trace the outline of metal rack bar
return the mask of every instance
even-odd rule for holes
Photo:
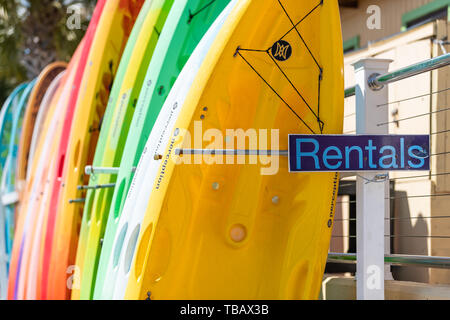
[[[112,184],[96,185],[91,185],[93,186],[88,185],[78,186],[78,190],[91,190],[106,189],[113,188],[117,185],[114,183],[110,183]]]
[[[289,156],[288,150],[234,150],[230,149],[226,150],[214,149],[176,149],[175,152],[176,155],[236,155],[249,156],[253,155],[260,156],[258,155],[273,156]]]
[[[114,175],[118,175],[119,173],[119,167],[102,167],[86,166],[85,169],[85,173],[88,175],[108,174]],[[137,168],[133,168],[131,172],[135,172]]]
[[[19,196],[18,192],[10,192],[12,193],[7,193],[2,195],[1,197],[1,201],[4,206],[7,206],[15,204],[19,202]]]
[[[85,203],[86,201],[86,199],[84,198],[78,198],[80,199],[75,199],[69,200],[69,204],[74,204]]]

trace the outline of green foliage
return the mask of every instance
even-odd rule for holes
[[[69,61],[74,51],[81,40],[86,30],[96,1],[90,0],[0,0],[0,105],[4,101],[11,90],[20,83],[36,77],[45,66],[54,61]],[[81,24],[79,29],[70,30],[67,26],[67,21],[72,12],[67,9],[74,5],[79,7],[81,15],[80,20]]]

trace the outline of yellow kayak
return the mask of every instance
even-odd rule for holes
[[[144,183],[140,188],[152,188],[143,222],[137,229],[136,238],[125,244],[125,265],[129,264],[130,273],[125,299],[317,299],[326,262],[333,221],[338,179],[338,173],[288,173],[288,158],[269,156],[256,158],[214,155],[194,156],[176,151],[182,149],[237,149],[288,150],[288,134],[342,134],[343,112],[343,54],[338,3],[333,0],[240,0],[226,21],[200,68],[183,105],[164,153],[154,155],[154,161],[160,167],[156,179]],[[247,142],[236,145],[235,140]]]

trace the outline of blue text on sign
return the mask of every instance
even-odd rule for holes
[[[356,135],[352,136],[344,135],[290,135],[289,142],[289,159],[290,171],[386,171],[409,170],[429,170],[429,135]]]

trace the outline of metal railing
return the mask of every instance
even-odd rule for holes
[[[352,87],[348,87],[350,88],[345,89],[344,94],[345,92],[345,98],[347,98],[355,95],[356,89],[356,87],[354,86]]]
[[[369,79],[369,87],[373,90],[378,90],[382,89],[385,85],[411,77],[417,75],[430,71],[444,67],[450,64],[450,54],[446,54],[441,56],[406,67],[393,72],[385,73],[387,74],[381,75],[373,74]]]
[[[389,242],[385,242],[386,250],[383,255],[381,244],[383,238],[388,240],[401,237],[434,239],[432,238],[450,239],[450,236],[422,235],[406,235],[391,234],[382,223],[382,219],[388,222],[397,218],[390,218],[389,200],[400,198],[389,196],[389,188],[385,187],[388,193],[384,194],[382,189],[376,187],[374,183],[363,182],[370,181],[370,177],[363,174],[356,173],[356,200],[348,201],[349,204],[357,205],[356,218],[346,220],[352,220],[356,222],[357,234],[333,236],[337,238],[344,237],[349,239],[357,239],[357,253],[342,253],[330,252],[328,256],[328,262],[336,263],[357,264],[357,294],[359,299],[378,299],[384,297],[384,285],[375,293],[367,288],[367,275],[369,268],[375,266],[381,271],[383,265],[409,266],[450,269],[450,257],[402,254],[390,254]],[[416,96],[394,102],[390,102],[388,98],[388,91],[383,89],[389,84],[450,65],[450,54],[445,54],[435,58],[417,63],[391,72],[387,72],[389,61],[380,59],[363,60],[355,64],[356,86],[345,89],[345,98],[356,96],[356,111],[355,115],[357,126],[356,134],[389,134],[390,124],[399,126],[399,122],[426,116],[434,116],[450,110],[443,105],[437,110],[406,117],[392,121],[384,120],[375,123],[370,119],[389,119],[389,105],[427,96],[447,92],[450,88]],[[428,172],[430,173],[417,176],[396,177],[385,181],[387,187],[392,180],[411,179],[417,177],[426,177],[439,176],[450,173],[444,173]],[[424,197],[438,197],[450,196],[450,194],[432,194],[428,193],[424,195],[406,195],[405,199]],[[449,133],[450,129],[440,128],[434,132],[430,129],[431,136],[443,133]],[[449,154],[450,152],[438,152],[429,156],[434,157]],[[422,219],[442,218],[442,213],[437,217],[425,217]],[[373,235],[369,238],[367,234]],[[384,208],[382,204],[386,204]]]
[[[384,260],[386,264],[402,266],[407,265],[417,266],[433,268],[442,268],[446,269],[450,268],[450,257],[427,256],[419,255],[392,254],[391,254],[385,256]],[[356,264],[356,254],[346,253],[329,253],[328,258],[328,262]]]
[[[372,75],[368,82],[370,87],[374,90],[379,90],[388,84],[398,81],[420,74],[437,69],[450,65],[450,53],[449,53],[413,65],[391,72],[382,75],[376,74]],[[356,91],[356,86],[353,86],[345,89],[345,98],[347,98],[355,95]]]

